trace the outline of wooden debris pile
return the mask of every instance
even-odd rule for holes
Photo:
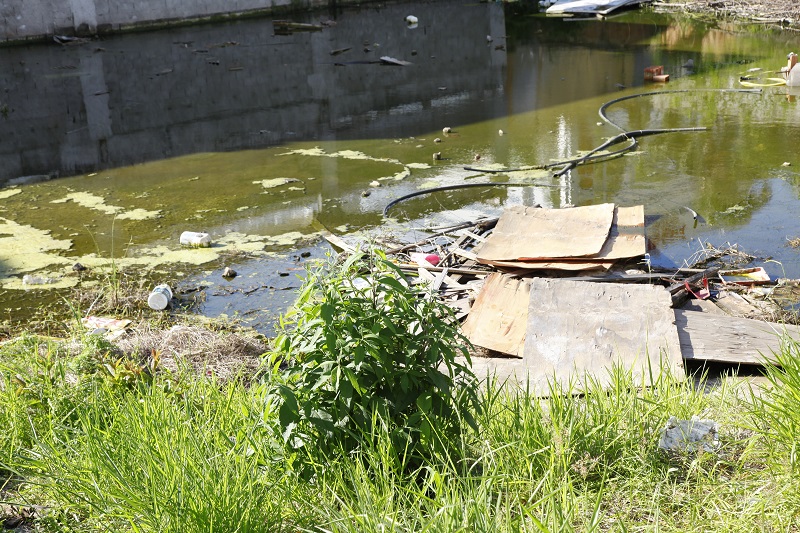
[[[762,320],[770,308],[742,293],[755,284],[765,291],[763,279],[747,281],[757,269],[745,269],[745,282],[736,282],[736,272],[719,276],[720,265],[660,272],[638,270],[647,250],[643,206],[621,207],[610,203],[576,208],[548,209],[520,206],[509,207],[497,218],[486,218],[445,228],[418,241],[389,249],[387,253],[414,282],[428,285],[463,318],[462,331],[475,346],[486,348],[491,359],[473,358],[478,370],[528,383],[532,391],[547,396],[551,380],[579,387],[588,380],[607,383],[612,369],[630,372],[641,385],[649,384],[651,377],[664,371],[676,379],[684,379],[684,362],[690,360],[758,364],[793,339],[800,339],[800,327]]]

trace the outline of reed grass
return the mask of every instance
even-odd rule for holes
[[[800,416],[800,358],[797,344],[789,344],[766,374],[773,387],[757,392],[733,380],[709,388],[655,377],[653,387],[639,388],[630,374],[616,368],[610,389],[591,383],[579,390],[554,386],[550,398],[536,398],[527,390],[491,381],[482,384],[476,430],[465,426],[460,433],[448,436],[456,455],[433,458],[413,471],[397,468],[388,426],[375,423],[363,446],[337,455],[319,454],[313,477],[301,477],[282,443],[275,406],[270,403],[269,384],[235,377],[220,381],[203,373],[174,371],[122,385],[98,373],[87,373],[57,341],[22,336],[0,347],[0,471],[3,475],[0,513],[10,517],[24,508],[35,510],[25,523],[27,531],[227,532],[232,531],[398,532],[513,531],[552,532],[587,531],[794,531],[800,528],[800,484],[797,480]],[[720,446],[712,452],[666,454],[657,447],[661,429],[671,415],[687,419],[694,415],[718,421]]]

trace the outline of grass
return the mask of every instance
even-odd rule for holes
[[[336,431],[314,431],[281,418],[281,398],[275,394],[276,385],[288,387],[287,374],[307,384],[307,418],[325,420],[326,401],[368,406],[376,394],[348,395],[327,351],[314,360],[307,354],[328,349],[353,375],[346,381],[365,391],[379,383],[349,359],[361,343],[394,326],[398,331],[383,339],[368,361],[381,360],[388,380],[407,373],[409,362],[396,371],[397,351],[419,346],[428,334],[435,351],[426,353],[421,376],[454,347],[437,341],[459,342],[433,308],[420,337],[417,295],[395,288],[373,301],[361,300],[360,316],[381,316],[378,326],[364,319],[320,335],[332,297],[345,292],[343,316],[354,316],[354,298],[335,276],[332,285],[309,285],[308,291],[326,289],[333,295],[308,300],[305,326],[283,332],[302,344],[306,357],[285,357],[269,368],[265,342],[234,329],[140,322],[134,332],[114,342],[75,329],[64,339],[23,333],[0,346],[0,524],[22,531],[62,532],[119,531],[137,532],[423,532],[799,531],[800,522],[800,344],[788,344],[765,374],[771,386],[756,394],[745,384],[726,379],[714,386],[653,376],[653,387],[639,388],[629,373],[615,368],[608,388],[591,382],[581,390],[554,385],[549,398],[537,398],[528,390],[490,380],[476,388],[477,402],[459,404],[457,416],[472,419],[474,424],[438,423],[433,411],[416,410],[414,416],[388,417],[397,396],[386,393],[382,409],[365,409],[374,419],[355,426],[346,415],[336,422]],[[717,421],[719,445],[712,451],[666,453],[658,449],[660,434],[670,416],[686,419],[696,416]],[[398,446],[398,429],[422,436],[442,446]],[[307,431],[303,449],[296,448],[292,436],[299,428]],[[405,304],[410,310],[387,322]],[[427,389],[432,396],[444,390],[439,385]],[[391,289],[390,279],[377,280]]]
[[[628,373],[616,371],[609,391],[592,384],[580,395],[558,390],[550,399],[536,399],[525,391],[490,382],[481,386],[478,428],[447,436],[458,451],[458,460],[439,457],[410,472],[395,469],[389,433],[378,424],[364,446],[337,457],[320,457],[313,477],[300,477],[295,458],[284,448],[266,380],[255,384],[249,376],[232,376],[224,381],[185,368],[138,375],[127,381],[114,380],[83,361],[62,342],[24,335],[0,347],[0,471],[6,481],[2,491],[6,519],[32,513],[24,522],[29,531],[336,531],[538,531],[792,531],[800,529],[800,488],[796,471],[800,465],[800,348],[794,344],[778,357],[782,366],[767,369],[772,389],[754,397],[746,387],[722,385],[708,393],[690,383],[657,382],[653,388],[637,389]],[[660,431],[671,414],[683,419],[696,415],[718,421],[720,446],[714,453],[666,455],[657,448]],[[85,341],[88,351],[103,348]]]

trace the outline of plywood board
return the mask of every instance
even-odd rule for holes
[[[462,333],[474,344],[491,350],[516,356],[521,356],[524,345],[529,301],[530,280],[519,279],[499,273],[492,273],[487,278],[473,305],[467,318],[462,327]]]
[[[488,261],[515,261],[522,257],[531,259],[576,258],[594,255],[600,252],[609,235],[615,206],[609,203],[589,206],[561,209],[548,209],[520,206],[512,206],[505,209],[492,233],[477,250],[478,261],[484,263]]]
[[[676,324],[684,359],[690,359],[728,363],[749,364],[761,364],[774,359],[774,354],[780,352],[785,343],[792,339],[800,343],[800,327],[745,318],[713,315],[703,312],[675,309]]]
[[[600,269],[609,269],[613,264],[613,260],[636,257],[646,254],[646,243],[644,231],[644,209],[642,205],[629,207],[618,207],[614,209],[612,223],[606,240],[598,253],[592,256],[576,258],[563,258],[548,260],[534,260],[530,258],[521,257],[519,261],[510,261],[494,260],[483,258],[481,262],[495,266],[510,268],[527,268],[533,270],[549,270],[580,271]],[[537,231],[529,231],[528,235],[518,238],[534,240],[538,237]],[[479,255],[483,254],[479,249]]]
[[[679,340],[669,293],[662,286],[599,283],[539,278],[534,278],[531,285],[525,345],[523,358],[530,371],[531,388],[541,394],[548,393],[548,380],[555,380],[563,385],[572,384],[579,389],[590,379],[605,385],[610,384],[610,372],[615,365],[631,372],[638,383],[649,385],[649,367],[657,374],[662,366],[678,379],[685,378]]]

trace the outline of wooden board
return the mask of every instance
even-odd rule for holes
[[[516,356],[521,356],[524,345],[529,299],[530,280],[523,280],[499,273],[492,273],[487,278],[462,327],[462,333],[474,344],[491,350]]]
[[[773,360],[773,354],[780,351],[789,338],[800,341],[800,327],[745,318],[713,315],[708,313],[679,309],[675,309],[676,324],[684,359],[745,364],[762,364],[766,361]]]
[[[573,383],[579,390],[588,378],[605,385],[610,383],[609,372],[615,365],[632,372],[636,382],[645,385],[650,384],[648,366],[657,374],[663,365],[677,379],[685,378],[679,340],[669,293],[662,286],[599,283],[540,278],[534,278],[531,285],[525,345],[523,358],[530,371],[531,389],[543,395],[548,393],[548,380],[554,379],[563,385]]]
[[[563,209],[548,209],[520,206],[512,206],[505,209],[492,233],[477,250],[478,261],[484,263],[491,261],[515,261],[522,257],[533,259],[576,258],[594,255],[600,252],[609,235],[615,206],[609,203],[596,205]]]

